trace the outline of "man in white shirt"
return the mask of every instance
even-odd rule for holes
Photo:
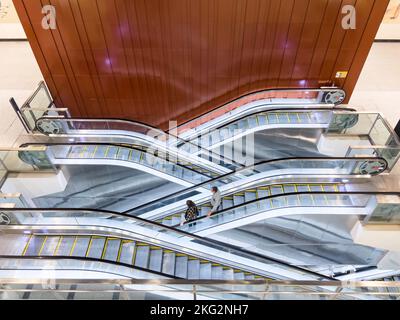
[[[214,186],[214,187],[211,188],[212,195],[211,202],[212,208],[210,212],[206,215],[209,217],[220,209],[221,203],[221,196],[220,192],[218,188]]]

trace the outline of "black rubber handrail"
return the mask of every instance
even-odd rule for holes
[[[22,148],[30,146],[38,146],[36,145],[43,146],[82,146],[86,145],[93,146],[108,146],[121,148],[125,148],[142,152],[146,153],[146,151],[136,147],[129,145],[113,143],[95,142],[68,142],[64,143],[52,142],[47,142],[43,143],[37,142],[33,142],[31,143],[25,143],[19,146]],[[178,166],[196,173],[197,174],[205,176],[212,178],[209,174],[205,174],[204,172],[200,172],[194,169],[181,164],[175,163],[174,161],[174,165]],[[100,158],[102,159],[127,161],[127,160],[111,158]],[[83,160],[86,158],[81,158],[79,159]],[[155,168],[154,170],[160,171]],[[159,157],[153,154],[157,158]]]
[[[240,253],[240,255],[244,257],[251,256],[271,262],[283,265],[289,268],[321,278],[330,280],[334,280],[334,278],[297,266],[288,263],[279,259],[268,257],[259,253],[254,252],[229,244],[212,239],[200,236],[169,226],[164,225],[157,222],[138,217],[134,217],[124,213],[120,213],[108,210],[77,208],[5,208],[1,211],[8,212],[41,212],[45,211],[52,212],[89,212],[107,214],[139,221],[145,224],[179,234],[183,236],[188,237],[200,242],[202,244],[208,244],[214,247],[227,248],[235,251],[236,254]]]
[[[210,217],[217,216],[226,212],[232,210],[245,206],[261,201],[267,200],[275,198],[292,196],[292,195],[296,196],[301,195],[387,195],[400,196],[400,192],[366,191],[337,191],[339,192],[329,191],[325,192],[319,191],[311,192],[294,192],[272,195],[271,195],[249,201],[218,211],[212,214]],[[210,218],[207,216],[202,216],[195,219],[189,221],[186,223],[191,223]],[[181,225],[178,224],[171,227],[175,228]],[[248,215],[250,216],[258,213]],[[333,207],[331,206],[324,206],[327,207]],[[307,205],[302,207],[308,207]],[[230,220],[226,223],[231,222]]]
[[[123,212],[126,213],[139,210],[145,207],[150,206],[158,202],[166,200],[166,199],[175,197],[187,192],[198,189],[204,185],[211,184],[215,181],[226,178],[230,176],[241,172],[250,169],[254,170],[254,167],[265,164],[278,162],[291,161],[295,161],[308,160],[312,161],[314,160],[319,161],[317,160],[335,161],[339,160],[358,161],[363,161],[361,160],[370,161],[382,161],[385,165],[385,171],[388,166],[387,162],[384,158],[376,157],[293,157],[287,158],[274,159],[268,160],[264,160],[257,162],[252,165],[242,168],[233,171],[211,179],[200,183],[194,186],[181,190],[169,195],[160,198],[149,202]]]
[[[236,98],[229,101],[218,106],[208,110],[193,118],[185,121],[180,124],[176,127],[172,128],[175,129],[197,119],[203,117],[207,114],[211,113],[218,109],[225,107],[227,105],[251,95],[253,95],[264,92],[277,91],[277,92],[286,91],[320,91],[332,91],[339,90],[344,92],[344,90],[340,88],[336,87],[328,88],[324,89],[318,88],[297,88],[294,87],[290,88],[276,88],[264,89],[260,89],[246,93]]]

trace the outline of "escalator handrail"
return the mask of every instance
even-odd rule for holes
[[[210,238],[204,237],[185,231],[153,221],[138,217],[129,215],[125,213],[121,213],[108,210],[77,208],[5,208],[0,209],[5,212],[46,212],[44,211],[53,212],[89,212],[107,214],[113,215],[113,216],[126,218],[135,221],[161,229],[179,234],[185,237],[191,238],[200,242],[200,244],[207,243],[216,248],[228,248],[235,251],[238,255],[243,257],[250,256],[256,257],[267,261],[283,265],[286,267],[311,275],[330,280],[334,280],[334,278],[297,266],[288,263],[275,258],[268,257],[262,254],[243,249],[234,245],[218,241]]]
[[[49,146],[78,146],[82,145],[95,146],[108,146],[122,148],[130,149],[142,152],[147,153],[146,150],[141,150],[140,148],[134,147],[130,145],[124,145],[115,143],[99,142],[67,142],[63,143],[53,142],[46,142],[42,143],[38,142],[31,142],[33,143],[28,142],[30,143],[25,143],[19,146],[22,148],[34,145]],[[200,175],[205,175],[211,178],[208,174],[203,173],[191,168],[184,165],[180,164],[174,162],[173,164]],[[100,159],[111,160],[117,160],[126,161],[122,159],[110,158],[102,158]],[[154,154],[153,155],[153,156],[159,158],[159,157]],[[81,158],[79,159],[83,160],[86,158]],[[160,170],[154,169],[158,171]],[[169,160],[165,160],[168,161],[169,163]]]
[[[162,276],[168,277],[174,279],[185,279],[178,277],[172,275],[163,273],[158,271],[152,270],[137,266],[115,261],[98,258],[89,257],[67,256],[40,256],[34,255],[30,256],[24,255],[26,256],[18,255],[0,255],[0,259],[4,259],[6,260],[10,259],[33,260],[68,260],[85,261],[102,263],[111,264],[117,266],[125,267],[137,270],[155,274]],[[36,270],[41,270],[40,268]]]
[[[291,111],[295,112],[301,110],[305,112],[310,111],[308,112],[321,111],[341,111],[356,112],[357,110],[352,108],[342,107],[327,107],[323,108],[319,107],[313,107],[309,108],[281,108],[276,110],[283,111]],[[270,110],[262,111],[258,111],[247,114],[223,124],[223,125],[218,126],[214,129],[212,130],[217,130],[230,125],[231,124],[260,113],[264,113],[273,112],[275,111],[272,109]]]
[[[191,119],[185,121],[181,123],[176,127],[175,127],[171,129],[175,129],[183,126],[190,122],[195,121],[195,120],[205,116],[206,115],[224,107],[234,102],[244,98],[248,96],[257,94],[265,92],[271,92],[294,91],[302,91],[307,92],[305,91],[314,92],[327,92],[336,90],[345,91],[342,89],[337,87],[327,88],[296,88],[292,87],[294,88],[281,88],[265,89],[261,89],[249,92],[242,95],[234,99],[224,103],[212,109],[208,110],[197,116]]]
[[[294,192],[279,194],[271,195],[260,198],[255,199],[224,209],[217,211],[210,216],[211,217],[217,216],[226,212],[232,210],[255,203],[261,201],[282,197],[294,196],[305,195],[383,195],[396,196],[400,196],[400,192],[373,191],[314,191],[310,192],[309,190],[304,192]],[[195,219],[191,220],[187,223],[191,223],[210,218],[206,216],[202,216]],[[171,227],[175,228],[181,226],[178,224]],[[307,206],[301,206],[304,207],[309,207]],[[325,207],[330,207],[329,205]],[[280,209],[279,207],[275,209]]]
[[[125,119],[117,118],[109,118],[105,119],[99,118],[71,118],[48,116],[44,116],[36,120],[36,123],[40,121],[47,120],[55,119],[66,122],[71,121],[100,121],[104,122],[111,121],[116,121],[123,122],[136,125],[140,125],[146,127],[150,130],[154,130],[171,137],[179,141],[179,145],[188,143],[193,146],[205,151],[207,153],[214,154],[218,157],[223,160],[225,159],[231,162],[240,168],[245,166],[244,165],[222,155],[218,154],[205,148],[193,143],[192,140],[187,140],[171,134],[169,132],[140,121],[134,121]],[[355,109],[342,107],[340,108],[313,108],[311,104],[311,108],[279,108],[269,109],[264,111],[260,111],[249,114],[235,120],[233,120],[217,128],[217,129],[230,124],[230,123],[238,121],[245,117],[253,115],[258,113],[275,112],[282,110],[293,110],[291,111],[300,110],[327,110],[350,111],[356,111]]]
[[[264,160],[257,162],[252,165],[242,168],[230,172],[200,183],[194,186],[178,191],[174,192],[174,193],[160,198],[122,212],[126,213],[139,210],[145,207],[150,206],[160,201],[175,197],[179,195],[201,187],[204,185],[212,183],[215,181],[225,178],[231,175],[233,175],[260,165],[277,162],[304,160],[315,161],[321,160],[332,161],[340,160],[357,161],[377,161],[375,160],[383,161],[385,165],[385,171],[388,166],[386,159],[379,157],[288,157],[286,158],[272,159],[268,160]]]

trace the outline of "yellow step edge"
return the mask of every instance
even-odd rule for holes
[[[125,240],[121,240],[118,251],[117,256],[116,262],[120,262],[120,259],[123,247],[124,241]]]
[[[58,251],[64,237],[62,236],[60,236],[60,237],[54,252],[53,251],[53,256],[57,255]]]
[[[176,256],[179,257],[187,257],[187,255],[182,253],[176,253]]]
[[[31,234],[28,240],[22,253],[22,256],[25,256],[26,253],[30,243],[33,237],[33,234]]]
[[[101,259],[104,259],[108,246],[109,238],[106,238],[104,242],[103,248],[101,256]]]
[[[38,256],[40,256],[43,250],[48,238],[48,236],[45,236],[45,237],[42,243],[41,247],[39,251]]]
[[[72,246],[70,251],[69,256],[72,256],[72,254],[76,246],[77,240],[78,240],[78,236],[75,236],[75,239]]]

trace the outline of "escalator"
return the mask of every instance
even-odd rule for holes
[[[27,242],[22,250],[13,251],[13,255],[27,257],[55,257],[66,258],[68,257],[96,259],[103,262],[109,262],[126,266],[135,267],[144,270],[157,273],[163,276],[186,279],[240,280],[266,279],[265,277],[213,261],[199,258],[184,252],[180,252],[157,246],[141,241],[137,241],[115,237],[84,235],[32,235],[28,237],[18,238],[12,240],[21,243]]]
[[[380,192],[329,191],[329,192],[314,191],[306,192],[295,192],[270,195],[219,210],[209,217],[205,216],[201,216],[182,226],[174,225],[176,227],[184,231],[191,232],[203,236],[208,236],[216,233],[254,223],[274,217],[300,214],[304,216],[308,214],[315,215],[354,215],[362,217],[368,215],[370,211],[369,202],[377,195],[398,195],[398,193]]]
[[[345,191],[345,187],[343,184],[335,183],[287,183],[283,184],[271,184],[258,186],[251,188],[242,190],[226,195],[222,196],[220,209],[221,211],[263,198],[274,195],[280,195],[303,192],[341,192]],[[184,219],[185,210],[170,214],[161,219],[155,220],[159,223],[177,227]],[[212,207],[210,201],[206,201],[198,204],[199,214],[199,218],[205,217]],[[304,200],[307,198],[300,198],[299,205],[305,206],[309,204],[309,202]]]
[[[205,149],[214,149],[222,145],[246,135],[269,129],[302,128],[318,129],[325,128],[331,123],[335,123],[335,130],[338,132],[349,129],[357,124],[358,116],[353,109],[334,107],[336,108],[309,108],[299,109],[291,108],[275,110],[271,110],[263,112],[254,112],[229,122],[220,125],[212,129],[212,131],[204,133],[191,141],[191,144],[182,144],[178,146],[184,150],[190,152],[195,151],[191,146],[201,146],[203,151]],[[347,114],[339,114],[340,110],[348,112]],[[197,152],[201,152],[201,150],[197,150]]]
[[[79,259],[105,259],[111,263],[124,263],[128,266],[169,275],[184,275],[187,265],[193,266],[194,274],[211,276],[228,274],[233,275],[235,279],[249,279],[257,276],[272,279],[327,280],[331,277],[301,267],[226,243],[203,237],[143,219],[115,212],[83,209],[4,209],[11,222],[7,227],[7,232],[0,235],[0,239],[3,244],[0,250],[0,255],[14,255],[27,258],[31,257],[54,258],[65,259],[69,257]],[[176,273],[182,264],[183,271]]]
[[[113,165],[136,169],[161,177],[165,179],[185,186],[189,186],[212,179],[218,175],[216,172],[202,168],[194,164],[181,161],[176,161],[176,159],[165,155],[147,153],[141,148],[129,146],[123,146],[115,144],[86,143],[66,144],[59,144],[55,143],[45,145],[39,144],[45,148],[41,153],[37,152],[21,151],[19,154],[20,159],[27,163],[43,169],[56,165]],[[37,144],[25,144],[20,147],[29,147]]]
[[[295,107],[289,108],[281,107],[277,109],[254,112],[229,122],[223,121],[211,131],[204,132],[200,131],[195,131],[195,138],[191,137],[187,140],[142,123],[123,120],[103,119],[88,119],[43,117],[37,120],[37,128],[51,127],[56,129],[46,129],[41,132],[51,131],[50,138],[55,142],[64,142],[68,139],[79,141],[119,144],[139,145],[150,150],[154,148],[166,153],[174,152],[187,162],[196,164],[205,168],[217,170],[220,174],[243,166],[243,161],[236,155],[229,154],[224,148],[216,149],[245,136],[270,129],[294,129],[315,130],[327,129],[330,125],[330,131],[341,132],[352,127],[357,124],[358,117],[354,109],[334,107],[314,108],[308,107]],[[234,150],[236,154],[242,150]]]

